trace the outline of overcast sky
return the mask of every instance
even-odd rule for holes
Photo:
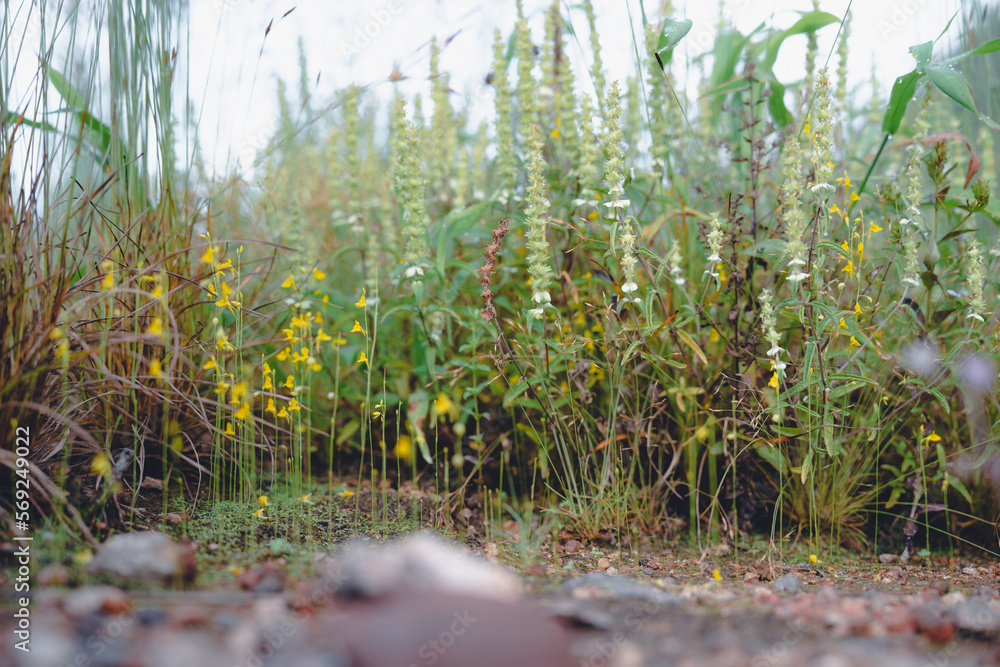
[[[200,138],[203,155],[216,170],[224,171],[262,147],[277,124],[276,86],[280,76],[297,95],[299,75],[297,40],[304,41],[315,99],[329,102],[335,90],[354,84],[370,87],[372,98],[388,100],[394,88],[385,81],[395,66],[409,79],[400,85],[406,95],[428,91],[429,40],[436,35],[440,41],[453,37],[441,55],[441,69],[451,74],[451,86],[480,103],[471,112],[477,120],[492,114],[492,90],[483,80],[492,67],[492,31],[498,26],[506,37],[513,29],[516,13],[514,0],[190,0],[190,60],[178,62],[180,71],[188,71],[193,106],[200,115]],[[959,0],[864,0],[851,5],[850,82],[862,98],[867,98],[873,60],[886,95],[895,77],[913,69],[907,46],[936,38],[960,4]],[[640,0],[595,0],[607,80],[623,79],[636,70],[632,26],[641,41]],[[672,17],[692,19],[694,26],[674,56],[677,77],[693,92],[698,73],[684,71],[693,56],[711,47],[719,18],[719,3],[711,0],[674,1]],[[785,29],[811,8],[810,0],[725,0],[725,20],[745,33],[763,23]],[[563,2],[563,8],[580,40],[569,36],[569,54],[579,81],[592,61],[584,12]],[[804,71],[805,35],[788,39],[774,72],[782,82],[800,79]],[[543,13],[551,1],[524,0],[536,44],[543,39]],[[821,64],[832,47],[838,26],[831,25],[819,32]],[[820,0],[821,9],[842,16],[851,0]],[[655,15],[661,0],[647,0],[646,12]],[[182,98],[174,108],[184,109]],[[957,34],[957,20],[951,34]]]

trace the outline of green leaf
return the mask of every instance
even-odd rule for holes
[[[1000,38],[997,38],[972,51],[969,55],[983,55],[1000,51]]]
[[[102,159],[106,159],[110,152],[112,134],[110,128],[94,118],[88,111],[85,98],[77,91],[73,87],[60,72],[51,67],[47,67],[46,72],[49,80],[72,109],[72,113],[78,118],[82,126],[90,130],[96,135],[97,141],[90,141],[91,145],[98,150]]]
[[[778,52],[787,37],[798,34],[814,32],[833,23],[839,23],[840,19],[832,14],[820,11],[813,11],[804,14],[793,26],[773,37],[769,38],[765,57],[761,67],[770,72],[777,59]]]
[[[964,107],[978,115],[982,122],[995,131],[1000,131],[1000,125],[982,114],[974,98],[970,84],[962,73],[940,65],[930,65],[924,68],[926,73],[933,83],[943,92]]]
[[[751,84],[744,76],[738,75],[710,89],[704,93],[703,97],[711,97],[719,95],[724,95],[744,90],[749,88]]]
[[[877,381],[870,378],[858,375],[841,373],[831,373],[828,378],[832,381],[845,381],[858,382],[875,386],[879,384]]]
[[[915,70],[897,78],[892,89],[889,102],[883,119],[882,130],[888,134],[895,134],[898,130],[905,113],[908,104],[913,97],[918,83],[925,74]]]
[[[674,49],[681,39],[686,36],[693,26],[693,21],[686,19],[679,21],[667,18],[657,44],[656,53],[661,56],[660,61],[664,65],[670,61],[672,57]]]
[[[942,406],[946,413],[950,415],[950,406],[947,400],[943,394],[938,389],[931,387],[927,387],[927,391],[937,399]]]
[[[774,447],[766,443],[761,443],[754,448],[758,455],[773,466],[779,473],[783,475],[787,474],[787,465],[784,457],[781,452],[780,448]]]
[[[785,86],[773,79],[769,84],[771,95],[768,101],[769,110],[776,124],[781,128],[783,128],[790,124],[794,119],[792,115],[785,106],[784,99]]]
[[[681,341],[691,348],[692,350],[703,364],[707,366],[708,362],[707,358],[705,354],[694,340],[684,330],[677,330],[677,334]]]
[[[972,502],[970,493],[962,481],[949,473],[945,471],[944,476],[945,480],[960,493],[965,500],[971,505]]]
[[[927,42],[909,47],[908,52],[914,57],[918,64],[918,69],[929,65],[932,53],[933,43],[929,41]]]

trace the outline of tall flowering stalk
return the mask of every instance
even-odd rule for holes
[[[531,302],[537,305],[529,311],[530,318],[542,318],[544,309],[551,304],[551,297],[547,289],[552,276],[550,244],[547,239],[547,227],[546,212],[550,205],[545,196],[544,161],[538,127],[533,127],[528,141],[531,149],[527,173],[528,189],[525,205],[526,222],[528,226],[527,237],[529,272],[531,278],[532,292]]]
[[[495,89],[496,132],[497,158],[496,156],[497,176],[501,193],[504,198],[515,189],[517,163],[515,154],[510,83],[507,76],[507,62],[504,56],[504,46],[500,31],[496,29],[494,35],[493,85]]]
[[[802,206],[802,163],[802,147],[796,132],[786,139],[781,158],[784,182],[781,187],[783,199],[780,216],[785,225],[785,254],[790,257],[788,282],[797,283],[809,277],[803,270],[807,263],[806,258],[808,247],[804,241],[807,218]]]
[[[426,238],[429,220],[426,210],[424,187],[417,129],[415,125],[407,120],[402,100],[398,100],[394,116],[392,144],[394,157],[393,172],[396,192],[403,210],[403,233],[406,239],[406,247],[403,258],[405,263],[404,278],[412,278],[423,275],[424,268],[429,262]]]
[[[431,134],[433,141],[429,142],[427,166],[428,178],[432,192],[439,198],[443,197],[446,191],[451,189],[451,179],[459,143],[456,130],[459,125],[450,104],[449,95],[449,78],[447,73],[441,73],[439,69],[440,48],[435,37],[431,42],[430,73],[432,84],[431,98],[434,107],[431,119]]]
[[[927,121],[927,112],[930,101],[930,89],[923,99],[915,121],[915,132],[913,141],[909,148],[907,164],[904,173],[906,192],[905,199],[907,206],[899,220],[904,252],[904,267],[901,282],[911,287],[919,287],[919,236],[923,233],[924,225],[919,207],[921,189],[920,176],[923,151],[921,141],[929,128]]]
[[[583,4],[588,23],[590,38],[590,42],[593,55],[592,76],[599,104],[604,98],[604,90],[606,86],[603,70],[603,65],[600,53],[600,49],[599,36],[596,27],[596,18],[592,1],[586,0]]]
[[[787,364],[781,359],[780,354],[786,350],[779,346],[780,336],[776,330],[776,315],[772,303],[774,294],[770,288],[764,288],[758,298],[761,306],[762,330],[765,340],[771,345],[766,353],[772,359],[771,364],[775,374],[772,380],[772,386],[776,388],[778,383],[783,377]]]
[[[833,156],[832,151],[834,126],[831,106],[830,83],[827,68],[823,68],[819,72],[818,78],[816,83],[814,107],[815,111],[813,163],[815,175],[815,182],[811,189],[821,201],[825,201],[827,195],[835,191],[835,186],[831,184],[833,168],[832,160]]]
[[[970,307],[967,312],[966,319],[971,318],[983,323],[984,319],[982,315],[986,306],[984,295],[985,273],[985,263],[980,245],[975,238],[969,242],[967,251],[968,273],[967,282],[971,291]]]
[[[621,146],[622,134],[620,119],[622,111],[619,85],[616,80],[612,85],[605,104],[605,122],[604,147],[606,158],[604,169],[605,180],[610,200],[604,204],[608,209],[608,217],[614,220],[611,232],[611,244],[620,254],[620,261],[624,275],[622,290],[630,299],[632,293],[638,290],[635,271],[638,260],[635,254],[635,243],[637,236],[629,219],[624,212],[631,202],[623,197],[624,171],[623,151]]]
[[[518,0],[517,5],[518,18],[515,27],[515,50],[518,60],[518,80],[516,89],[518,104],[518,130],[522,140],[526,142],[526,151],[532,149],[529,142],[533,124],[537,126],[538,110],[537,102],[538,88],[532,72],[535,63],[534,46],[531,41],[531,36],[527,21],[523,11],[523,3]]]

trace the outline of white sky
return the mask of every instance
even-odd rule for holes
[[[284,78],[295,101],[299,87],[298,38],[303,38],[316,101],[328,102],[336,90],[351,84],[370,85],[374,97],[388,101],[394,88],[385,80],[395,66],[410,79],[399,85],[406,95],[428,91],[429,39],[454,37],[441,56],[441,70],[451,74],[451,87],[479,101],[472,115],[477,121],[492,114],[493,94],[483,80],[492,67],[492,34],[496,26],[508,37],[517,15],[514,0],[334,0],[190,0],[190,61],[181,49],[178,70],[188,72],[193,106],[200,115],[201,149],[210,166],[222,171],[240,161],[245,166],[254,149],[262,147],[277,124],[277,78]],[[886,97],[894,77],[913,69],[907,46],[934,39],[961,4],[958,0],[854,0],[850,48],[850,83],[861,97],[867,99],[873,59]],[[595,0],[607,81],[622,79],[636,71],[631,23],[641,44],[640,0]],[[711,0],[676,0],[672,17],[692,19],[694,26],[675,54],[675,72],[692,93],[698,74],[683,71],[690,59],[713,44],[720,4]],[[812,4],[807,0],[725,0],[726,20],[745,33],[762,23],[782,28],[790,27]],[[568,38],[569,54],[579,81],[591,61],[586,21],[581,9],[568,10],[565,0],[562,5],[580,39]],[[805,35],[790,38],[780,53],[775,73],[784,83],[802,77],[804,70]],[[524,0],[536,44],[543,39],[543,14],[551,0]],[[831,49],[838,26],[830,25],[819,32],[820,65]],[[822,10],[841,16],[851,0],[820,0]],[[661,0],[646,0],[648,13],[655,14]],[[183,86],[178,86],[176,110],[183,110]],[[274,20],[266,40],[264,29]],[[957,35],[957,19],[951,33]]]

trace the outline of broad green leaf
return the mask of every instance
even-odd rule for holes
[[[663,30],[658,41],[656,49],[656,53],[660,55],[660,61],[664,65],[670,61],[672,57],[674,49],[683,37],[686,36],[691,29],[693,22],[687,19],[681,20],[674,20],[669,18],[665,20]]]
[[[794,119],[792,115],[788,110],[784,102],[785,86],[775,80],[770,80],[769,85],[771,95],[768,101],[768,106],[774,121],[781,129],[790,124]]]
[[[940,65],[930,65],[924,68],[927,75],[940,90],[967,109],[976,113],[986,125],[995,131],[1000,131],[1000,125],[982,114],[974,98],[970,84],[962,73]]]
[[[909,47],[908,51],[914,58],[917,61],[918,69],[925,67],[930,64],[931,55],[932,53],[933,43],[929,41],[927,42]]]
[[[772,446],[766,443],[762,443],[754,447],[755,451],[766,461],[772,465],[779,473],[783,475],[787,474],[787,467],[785,458],[782,454],[780,449]]]
[[[96,135],[97,141],[90,140],[91,145],[98,150],[103,160],[110,152],[112,134],[110,128],[93,117],[88,111],[85,98],[77,91],[71,85],[61,73],[51,67],[47,67],[46,72],[49,80],[67,103],[72,108],[72,112],[79,120],[82,126],[90,130]]]
[[[882,130],[890,135],[897,132],[905,113],[907,106],[914,95],[918,82],[925,75],[915,70],[908,74],[898,77],[893,86],[890,96],[890,100],[883,119]]]
[[[778,51],[787,37],[798,34],[813,32],[833,23],[839,23],[840,19],[832,14],[820,11],[813,11],[804,14],[793,26],[780,33],[775,37],[769,39],[765,58],[762,65],[769,72],[777,59]]]

